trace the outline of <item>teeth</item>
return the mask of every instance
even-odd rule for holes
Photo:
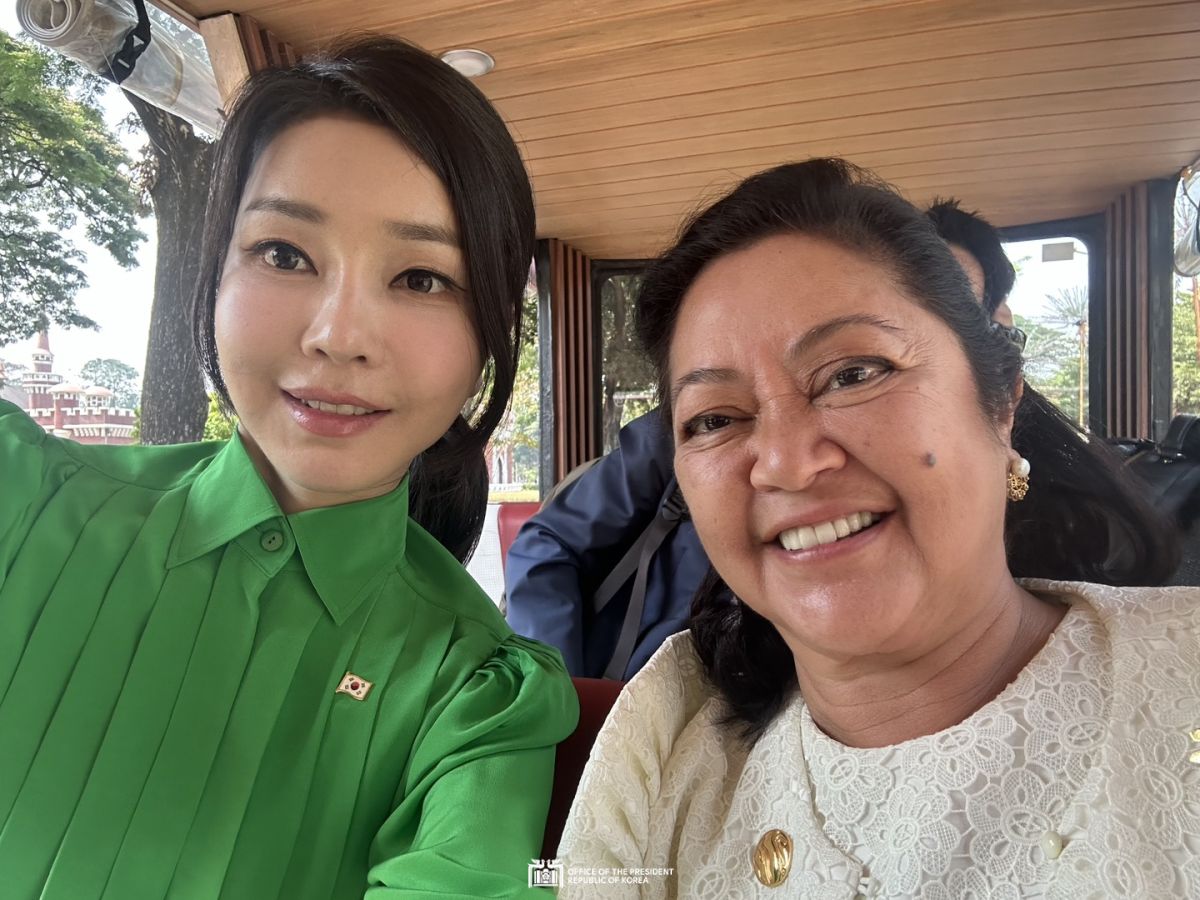
[[[781,532],[778,539],[784,548],[790,551],[811,549],[819,545],[830,544],[859,531],[879,521],[880,517],[870,512],[858,512],[813,526],[801,526]]]
[[[373,412],[371,410],[347,404],[332,404],[320,401],[312,400],[303,400],[302,402],[309,407],[320,411],[342,415],[360,416]]]

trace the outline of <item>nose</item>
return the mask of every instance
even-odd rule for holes
[[[750,474],[751,486],[760,491],[798,491],[810,488],[822,474],[842,468],[848,455],[838,442],[828,435],[820,413],[803,401],[792,403],[775,404],[761,409],[756,417],[753,444],[754,457]]]
[[[306,356],[325,358],[337,364],[370,363],[375,355],[373,349],[377,334],[370,320],[370,298],[361,281],[350,274],[345,274],[329,285],[329,289],[318,297],[309,322],[302,335],[301,348]]]

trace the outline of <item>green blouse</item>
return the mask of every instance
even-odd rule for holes
[[[158,900],[511,897],[525,894],[529,859],[538,855],[550,793],[555,745],[575,727],[577,702],[557,651],[514,635],[489,600],[455,560],[407,517],[407,486],[373,500],[284,516],[239,441],[154,448],[83,446],[53,438],[12,404],[0,403],[0,894],[6,900]],[[372,685],[362,699],[338,689],[347,673]]]

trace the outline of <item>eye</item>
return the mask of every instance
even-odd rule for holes
[[[313,268],[306,256],[297,248],[287,243],[278,241],[260,243],[253,249],[267,265],[285,271],[307,271]]]
[[[885,361],[875,359],[871,360],[857,360],[836,370],[825,385],[824,391],[838,391],[856,387],[866,384],[875,380],[891,371],[893,367]]]
[[[415,293],[428,294],[436,294],[451,290],[454,286],[453,282],[449,279],[432,271],[423,269],[412,269],[401,274],[397,279],[397,283],[405,289]]]
[[[684,424],[684,432],[689,437],[713,432],[728,426],[732,421],[732,417],[716,414],[703,414],[693,418]]]

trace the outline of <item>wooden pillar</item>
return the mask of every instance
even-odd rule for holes
[[[543,450],[542,491],[547,491],[572,469],[598,455],[600,444],[596,411],[595,373],[596,369],[593,304],[590,259],[581,252],[556,239],[539,240],[537,259],[541,329],[543,384],[549,372],[549,389],[543,392]],[[551,438],[552,448],[546,446],[547,438]]]
[[[292,64],[300,57],[291,46],[280,39],[250,16],[230,12],[201,20],[199,24],[200,33],[204,40],[214,71],[222,100],[227,106],[242,84],[250,74],[269,68]]]
[[[1105,363],[1104,420],[1109,436],[1162,439],[1171,415],[1171,360],[1173,180],[1161,179],[1135,185],[1114,200],[1106,211],[1106,256]]]

